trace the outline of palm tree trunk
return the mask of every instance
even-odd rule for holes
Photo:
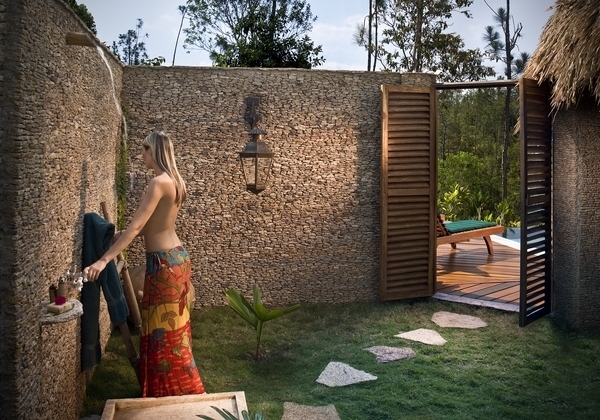
[[[510,122],[510,111],[511,87],[509,86],[506,90],[504,117],[504,135],[502,151],[502,200],[507,199],[507,183],[508,161],[508,150],[510,142],[511,131]],[[506,19],[504,23],[505,44],[506,58],[506,72],[507,80],[512,79],[512,65],[510,27],[510,0],[507,0],[506,15]]]
[[[511,87],[507,87],[505,102],[504,119],[504,135],[502,149],[502,163],[501,161],[502,169],[502,200],[507,199],[508,194],[507,190],[508,156],[508,152],[510,140],[511,133],[510,120],[510,107],[511,91]]]
[[[367,71],[371,71],[371,63],[373,52],[372,35],[373,7],[373,0],[369,0],[369,4],[368,27],[368,49],[367,47],[368,54],[368,58]]]
[[[180,25],[178,33],[176,40],[173,57],[172,64],[173,67],[175,63],[175,59],[177,48],[178,42],[182,28],[182,27],[187,10],[187,6],[183,6],[183,8],[182,9],[180,5],[180,11],[182,12],[182,16]]]
[[[423,18],[424,6],[422,0],[417,0],[417,15],[415,25],[415,37],[412,68],[408,70],[418,72],[422,72],[422,34]]]

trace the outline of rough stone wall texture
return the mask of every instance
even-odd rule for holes
[[[554,134],[554,262],[555,315],[572,328],[581,329],[600,327],[600,260],[596,252],[600,247],[600,213],[597,206],[600,201],[600,125],[600,108],[589,96],[581,100],[576,108],[559,112],[553,124]]]
[[[0,81],[2,89],[0,119],[0,192],[0,243],[2,247],[0,266],[0,403],[3,418],[20,419],[78,418],[85,391],[85,384],[81,384],[83,374],[69,379],[80,385],[69,401],[54,399],[50,407],[46,385],[56,379],[42,375],[41,366],[56,357],[72,357],[71,349],[65,351],[63,339],[73,343],[73,337],[62,337],[63,334],[76,334],[77,330],[66,326],[63,332],[59,327],[53,346],[52,335],[40,326],[40,304],[48,299],[48,288],[72,263],[79,264],[81,259],[83,213],[90,211],[100,212],[100,202],[105,200],[116,213],[114,181],[116,155],[120,137],[120,117],[113,98],[112,85],[107,67],[95,48],[66,45],[65,36],[68,31],[91,33],[62,0],[0,0]],[[116,98],[120,96],[122,68],[113,57],[108,57],[115,77]],[[109,324],[105,310],[102,315],[103,343],[107,341]]]
[[[141,140],[154,129],[162,129],[173,137],[179,171],[187,182],[188,196],[178,219],[178,235],[191,254],[197,306],[225,304],[222,290],[234,288],[249,296],[255,283],[261,288],[265,302],[274,305],[302,302],[334,302],[373,301],[377,299],[379,267],[379,229],[381,84],[432,85],[434,75],[286,69],[269,70],[168,67],[160,68],[126,67],[124,71],[123,94],[128,124],[131,182],[128,211],[131,217],[151,176],[139,158]],[[275,155],[270,181],[267,189],[258,195],[245,191],[238,155],[249,138],[249,126],[244,122],[245,99],[251,96],[260,97],[259,127],[267,131],[265,140]],[[133,266],[145,263],[142,241],[134,241],[127,252]]]
[[[59,315],[49,316],[42,315],[41,328],[41,342],[40,353],[44,355],[37,364],[41,382],[43,382],[43,391],[40,395],[40,404],[47,410],[40,418],[50,419],[55,418],[62,418],[66,412],[67,416],[63,418],[73,418],[73,414],[81,412],[80,401],[75,397],[81,393],[81,388],[85,388],[85,377],[81,375],[80,338],[82,306],[78,300],[72,299],[74,306],[72,310]],[[45,305],[41,305],[40,310],[43,314],[45,310]],[[53,380],[47,380],[43,378],[50,378]]]

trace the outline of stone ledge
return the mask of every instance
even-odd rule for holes
[[[41,307],[41,325],[51,325],[70,321],[79,318],[83,313],[83,309],[82,305],[80,301],[76,299],[71,299],[67,302],[73,303],[73,308],[65,312],[59,314],[55,314],[47,311],[47,306],[51,303],[48,301],[44,302]]]

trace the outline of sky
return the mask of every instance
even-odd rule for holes
[[[147,53],[150,58],[162,56],[167,60],[163,65],[171,65],[175,51],[175,66],[212,66],[207,53],[197,50],[188,51],[182,48],[185,36],[182,31],[176,52],[175,48],[181,17],[178,6],[184,4],[186,0],[79,0],[78,4],[84,4],[95,19],[98,39],[108,45],[117,40],[119,35],[135,28],[138,18],[143,20],[142,32],[149,35],[145,40]],[[355,45],[352,40],[357,24],[362,22],[368,13],[368,0],[308,0],[313,14],[317,19],[309,36],[316,45],[322,45],[325,63],[316,69],[341,70],[366,70],[367,58],[364,49]],[[543,28],[553,11],[548,9],[555,4],[555,0],[512,0],[510,10],[515,22],[523,24],[522,37],[518,42],[519,50],[532,54],[536,48]],[[454,18],[448,32],[455,32],[462,36],[467,48],[485,48],[483,36],[485,26],[495,25],[492,12],[484,0],[475,0],[469,9],[473,16],[472,20],[460,15]],[[486,0],[493,10],[506,6],[506,0]],[[497,64],[496,68],[499,72],[502,68]]]

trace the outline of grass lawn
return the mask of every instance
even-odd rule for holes
[[[518,314],[431,299],[417,301],[303,305],[302,309],[264,324],[261,348],[264,357],[258,362],[250,356],[256,344],[254,331],[228,306],[195,310],[192,315],[194,352],[207,392],[244,391],[250,412],[262,410],[268,420],[280,420],[285,402],[316,406],[334,404],[341,420],[360,419],[600,419],[600,331],[568,332],[558,329],[549,316],[524,328],[518,328]],[[88,387],[84,414],[101,414],[106,400],[139,397],[140,391],[117,329],[108,343],[105,355]],[[315,382],[330,361],[342,362],[379,377],[376,381],[331,388]],[[481,317],[489,327],[472,330],[439,327],[430,320],[436,311],[447,311]],[[381,364],[365,348],[377,345],[413,348],[417,358]],[[447,342],[444,346],[433,346],[398,338],[393,335],[424,327],[438,331]]]

